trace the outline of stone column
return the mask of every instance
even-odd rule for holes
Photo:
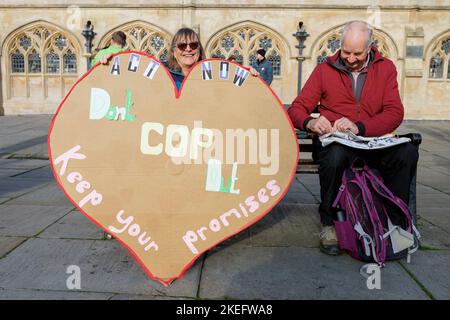
[[[405,62],[404,66],[405,70],[404,72],[405,78],[405,89],[404,104],[409,107],[405,110],[405,118],[415,117],[420,116],[420,110],[424,108],[425,98],[424,96],[426,88],[424,88],[424,72],[426,72],[427,68],[424,64],[424,32],[422,27],[406,27],[405,33],[406,37],[405,46]]]
[[[0,116],[2,116],[4,115],[3,100],[3,77],[2,66],[4,62],[0,51]]]

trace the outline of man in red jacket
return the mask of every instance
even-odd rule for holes
[[[403,106],[399,95],[396,69],[392,61],[382,56],[372,44],[372,28],[363,21],[353,21],[345,24],[341,37],[341,49],[334,55],[316,67],[297,98],[293,101],[288,113],[295,127],[304,130],[312,132],[319,136],[334,131],[350,132],[363,136],[380,136],[392,132],[401,124],[404,114]],[[340,254],[333,222],[335,213],[332,204],[337,195],[343,172],[358,157],[364,158],[370,166],[379,170],[391,191],[407,203],[409,199],[409,185],[416,171],[418,156],[417,148],[409,143],[390,148],[366,151],[351,148],[335,143],[323,148],[319,140],[315,137],[313,157],[319,164],[319,175],[321,190],[321,201],[319,211],[323,228],[320,237],[320,250],[328,254],[335,255]],[[314,118],[310,116],[318,104],[320,117]]]

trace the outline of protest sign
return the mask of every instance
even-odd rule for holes
[[[248,70],[237,64],[217,59],[206,60],[195,65],[178,91],[167,69],[158,61],[143,53],[129,51],[114,56],[109,65],[97,65],[79,80],[64,99],[54,117],[49,134],[49,153],[55,177],[63,191],[81,212],[123,244],[143,267],[149,276],[167,285],[184,273],[203,252],[258,221],[278,203],[286,192],[295,174],[298,155],[298,147],[292,126],[285,111],[277,97],[261,79],[251,76]]]

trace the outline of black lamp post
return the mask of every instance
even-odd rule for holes
[[[302,20],[300,21],[298,25],[298,31],[292,35],[296,37],[300,44],[295,47],[299,49],[299,55],[296,59],[298,60],[298,94],[300,94],[302,83],[302,63],[304,59],[303,54],[303,50],[305,47],[304,43],[306,39],[310,35],[305,31]]]
[[[96,34],[93,30],[94,27],[90,20],[86,23],[84,30],[82,31],[82,35],[85,37],[86,41],[85,45],[87,54],[91,54],[92,52],[92,48],[93,46],[92,41]],[[89,70],[90,66],[91,59],[89,55],[87,58],[87,66]]]

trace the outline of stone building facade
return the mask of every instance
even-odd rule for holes
[[[407,119],[450,119],[450,0],[410,1],[387,0],[369,1],[339,0],[306,1],[280,0],[227,0],[170,0],[166,1],[144,0],[72,0],[48,0],[43,2],[20,0],[0,0],[0,36],[1,72],[0,114],[54,113],[62,99],[76,81],[87,69],[88,54],[82,32],[87,20],[92,21],[96,35],[93,40],[94,47],[107,45],[113,32],[117,30],[123,30],[128,36],[127,46],[131,49],[148,52],[161,60],[166,60],[170,38],[180,27],[188,26],[198,31],[208,57],[224,57],[235,56],[238,62],[248,66],[254,63],[256,52],[260,47],[266,49],[267,57],[274,67],[274,80],[271,86],[283,103],[288,104],[296,97],[298,82],[304,83],[316,65],[339,49],[340,30],[348,20],[364,20],[373,25],[375,44],[383,54],[393,60],[397,67],[399,88],[405,107],[405,114]],[[303,54],[299,56],[299,41],[292,35],[298,31],[300,20],[309,35],[304,42]],[[303,70],[299,76],[299,63]]]

